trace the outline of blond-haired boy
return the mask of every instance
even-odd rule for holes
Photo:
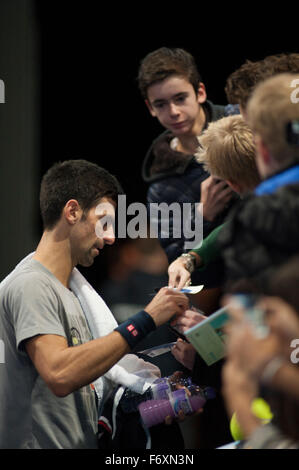
[[[260,180],[255,160],[255,148],[252,131],[241,115],[236,115],[223,118],[215,122],[210,123],[207,129],[198,140],[199,142],[199,147],[196,158],[199,163],[203,163],[209,173],[215,178],[226,182],[233,190],[241,195],[252,190],[259,184]],[[193,249],[189,251],[188,256],[184,255],[177,258],[168,268],[169,278],[169,285],[180,288],[190,281],[191,274],[195,268],[204,268],[213,260],[218,257],[217,241],[218,235],[223,226],[221,225],[214,230],[209,236],[204,239],[202,246]]]

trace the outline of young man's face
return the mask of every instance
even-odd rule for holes
[[[104,248],[105,244],[112,245],[115,240],[114,226],[115,216],[115,210],[116,204],[110,198],[102,198],[100,202],[89,210],[81,219],[78,223],[75,234],[75,241],[73,249],[73,254],[77,264],[87,267],[92,265],[95,257],[99,255],[100,250]]]
[[[149,87],[147,93],[148,97],[146,103],[152,116],[156,117],[163,126],[177,136],[197,134],[196,127],[202,112],[201,106],[206,100],[206,92],[203,84],[200,84],[197,96],[191,83],[182,77],[174,75],[160,82],[154,84]]]

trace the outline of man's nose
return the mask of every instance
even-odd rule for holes
[[[104,233],[103,240],[104,238],[105,244],[111,245],[114,244],[115,240],[115,233],[113,227],[109,227]]]
[[[180,111],[178,107],[177,107],[175,103],[169,103],[169,113],[171,117],[175,117],[175,116],[179,115]]]

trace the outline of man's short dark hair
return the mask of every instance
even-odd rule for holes
[[[254,62],[247,60],[243,65],[232,73],[227,79],[225,87],[225,91],[228,102],[232,104],[239,104],[245,109],[248,100],[254,88],[261,79],[260,75],[261,71],[261,61]]]
[[[138,84],[141,94],[145,100],[147,97],[147,91],[150,86],[163,80],[173,75],[181,76],[191,83],[197,95],[199,84],[202,80],[197,68],[194,57],[188,52],[180,48],[172,48],[162,47],[148,54],[141,62],[138,74]]]
[[[282,73],[299,73],[299,53],[282,53],[280,54],[270,55],[261,60],[255,62],[248,60],[239,68],[232,73],[226,80],[225,91],[228,102],[232,104],[240,104],[244,110],[256,86],[261,82],[275,75]]]
[[[117,199],[118,195],[123,193],[122,189],[117,179],[106,170],[93,163],[81,159],[76,160],[69,160],[56,163],[47,171],[42,180],[40,194],[40,206],[44,229],[51,230],[59,220],[64,206],[71,199],[77,200],[83,211],[87,211],[95,205],[104,197],[108,197],[117,203]]]

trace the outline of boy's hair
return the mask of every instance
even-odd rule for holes
[[[179,48],[172,48],[162,47],[150,53],[141,61],[138,74],[138,85],[141,93],[144,99],[147,99],[147,91],[150,86],[167,78],[173,75],[177,75],[183,77],[191,83],[197,95],[199,84],[202,80],[197,68],[195,61],[192,55],[183,49]]]
[[[51,230],[55,226],[59,219],[64,206],[71,199],[77,200],[84,212],[96,205],[102,197],[108,197],[117,203],[117,196],[122,193],[122,189],[116,178],[106,170],[91,162],[84,160],[67,160],[67,161],[56,163],[46,172],[42,179],[40,194],[40,206],[44,229]]]
[[[260,179],[255,161],[255,144],[254,146],[252,131],[240,115],[225,117],[217,121],[210,123],[207,129],[199,138],[200,147],[196,156],[197,161],[204,164],[209,173],[224,180],[228,180],[236,183],[241,182],[250,190],[254,188],[260,183]]]
[[[282,73],[299,73],[299,53],[280,53],[282,54],[270,55],[261,60],[255,62],[248,60],[238,69],[231,74],[227,79],[225,87],[225,91],[228,102],[232,104],[240,104],[244,110],[253,91],[257,84],[275,75]]]
[[[293,84],[299,79],[299,75],[291,74],[280,74],[268,79],[258,85],[247,105],[248,122],[253,132],[258,134],[266,145],[275,161],[283,166],[299,159],[299,145],[294,143],[288,142],[287,129],[288,125],[299,119],[299,104],[292,100],[292,93],[297,92]]]
[[[254,62],[247,60],[240,68],[236,70],[227,78],[225,87],[225,91],[228,102],[232,104],[239,104],[244,110],[248,100],[251,93],[253,89],[260,80],[259,71],[260,73],[260,62]]]

